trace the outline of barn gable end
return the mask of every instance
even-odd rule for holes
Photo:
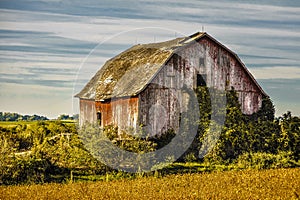
[[[202,84],[222,90],[229,90],[233,88],[237,91],[242,110],[244,114],[252,114],[258,111],[261,106],[262,101],[262,97],[266,95],[262,89],[241,61],[236,54],[210,36],[206,33],[197,33],[189,37],[180,38],[160,43],[136,45],[107,61],[80,93],[76,95],[80,100],[80,123],[89,122],[100,122],[102,126],[113,124],[123,128],[130,127],[136,128],[142,125],[147,126],[148,131],[152,133],[163,132],[170,128],[177,129],[179,125],[180,112],[182,114],[184,107],[184,98],[180,90],[184,84],[191,88],[195,88]],[[94,108],[92,105],[94,101]]]

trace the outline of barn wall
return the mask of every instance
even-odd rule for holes
[[[197,87],[197,74],[205,74],[206,78],[206,85],[220,90],[229,90],[233,87],[237,93],[243,114],[252,114],[256,112],[260,109],[262,102],[262,94],[260,90],[248,74],[247,72],[238,59],[230,52],[220,46],[220,45],[208,38],[204,38],[192,44],[181,50],[171,58],[165,67],[170,71],[174,71],[179,74],[179,79],[174,79],[173,84],[179,89],[184,83],[189,87]]]
[[[94,100],[90,100],[80,99],[80,111],[79,120],[79,124],[82,125],[87,122],[90,123],[95,123],[97,121],[96,114],[95,102]]]
[[[241,104],[241,108],[244,114],[252,114],[258,111],[261,106],[262,102],[262,94],[260,90],[248,74],[236,57],[214,42],[207,38],[205,38],[200,41],[200,44],[204,46],[205,52],[205,69],[207,72],[207,81],[209,86],[215,87],[219,89],[224,89],[229,90],[233,88],[237,91],[239,100]]]
[[[261,106],[262,100],[262,93],[247,73],[236,57],[216,43],[207,38],[204,38],[197,42],[182,49],[173,55],[163,68],[159,72],[145,90],[139,94],[140,104],[140,123],[145,125],[147,131],[153,135],[162,133],[171,128],[177,130],[179,125],[179,115],[186,110],[187,99],[181,90],[184,84],[190,88],[197,88],[197,74],[206,74],[206,83],[208,87],[212,87],[221,90],[229,90],[233,87],[238,95],[239,101],[241,104],[241,108],[244,114],[252,114],[258,111]]]
[[[180,94],[178,94],[176,90],[166,88],[161,85],[151,83],[139,96],[140,102],[140,118],[139,122],[143,125],[144,129],[149,135],[153,135],[160,134],[172,128],[177,130],[179,125],[179,118],[181,98]]]
[[[137,128],[138,124],[138,98],[136,97],[130,97],[126,98],[117,98],[107,101],[102,102],[97,100],[96,105],[96,110],[101,113],[101,126],[112,125],[118,126],[120,130],[125,130],[129,128],[130,127]]]
[[[139,97],[140,101],[140,123],[145,125],[145,129],[150,135],[154,135],[163,133],[169,129],[173,129],[177,131],[179,127],[180,117],[180,113],[187,111],[187,101],[188,103],[187,93],[182,90],[184,84],[189,88],[194,88],[194,78],[195,70],[187,60],[183,58],[179,55],[174,55],[159,72],[152,81],[144,91],[140,93]]]

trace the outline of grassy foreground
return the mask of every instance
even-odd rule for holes
[[[144,177],[131,180],[124,179],[120,180],[104,182],[87,182],[63,184],[52,184],[21,186],[0,186],[0,199],[95,199],[300,199],[300,169],[295,168],[293,169],[257,170],[230,171],[224,172],[215,172],[207,174],[194,174],[172,175],[160,178],[150,177]]]

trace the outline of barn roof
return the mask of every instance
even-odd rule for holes
[[[166,63],[176,50],[183,46],[187,45],[205,36],[207,36],[234,55],[264,95],[265,93],[235,53],[230,50],[206,33],[198,32],[188,37],[184,37],[158,43],[142,44],[135,45],[109,60],[102,67],[79,93],[74,97],[78,97],[82,99],[92,99],[97,101],[101,101],[112,98],[117,97],[135,96],[141,92],[159,71],[162,66]]]

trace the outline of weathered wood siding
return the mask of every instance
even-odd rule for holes
[[[86,123],[86,122],[91,123],[95,123],[97,120],[95,104],[95,102],[94,100],[90,100],[80,99],[80,107],[79,124],[82,125]]]
[[[236,56],[215,42],[208,38],[204,38],[197,42],[182,49],[173,55],[166,64],[159,72],[145,90],[139,94],[140,104],[140,113],[139,115],[140,123],[146,126],[146,130],[151,134],[159,134],[171,128],[176,130],[179,125],[179,116],[186,108],[186,99],[181,90],[184,84],[190,88],[197,88],[197,74],[205,75],[207,86],[222,90],[229,90],[233,87],[237,93],[243,114],[252,114],[258,111],[261,106],[262,100],[262,93],[248,74],[245,69],[240,63]]]
[[[144,90],[134,97],[118,98],[104,101],[80,100],[80,123],[83,124],[84,120],[92,123],[97,121],[97,112],[101,113],[101,127],[112,124],[118,126],[121,130],[131,127],[135,129],[142,124],[150,135],[163,133],[169,129],[177,130],[179,126],[180,114],[186,111],[187,105],[187,96],[182,90],[183,84],[190,88],[196,88],[199,83],[197,80],[200,76],[204,77],[207,86],[222,90],[229,90],[233,88],[237,91],[240,104],[244,114],[252,114],[258,111],[262,103],[262,93],[237,56],[232,52],[217,42],[207,37],[203,37],[198,41],[177,49],[176,51],[163,67],[159,70],[150,83],[146,86]]]
[[[137,97],[129,97],[125,98],[117,98],[107,101],[102,102],[97,100],[96,105],[96,110],[101,113],[101,126],[112,125],[118,126],[120,130],[124,130],[130,128],[130,127],[136,129],[139,124],[138,123],[138,108],[139,106]]]
[[[183,49],[171,58],[166,67],[171,68],[179,73],[182,80],[189,86],[193,83],[194,89],[197,85],[197,74],[206,74],[206,85],[220,90],[229,90],[233,87],[237,93],[243,114],[252,114],[258,111],[262,104],[262,94],[260,90],[252,79],[248,74],[245,68],[233,53],[228,51],[217,43],[208,38],[202,38],[199,43],[195,43]]]
[[[194,88],[194,80],[195,68],[192,67],[190,62],[186,59],[184,59],[179,53],[172,56],[166,64],[159,72],[152,81],[139,96],[140,102],[140,122],[146,127],[146,131],[151,135],[161,134],[169,129],[173,129],[177,131],[179,127],[180,118],[180,114],[186,111],[187,107],[187,100],[185,92],[182,89],[184,84],[189,88]]]
[[[233,87],[238,94],[239,100],[241,108],[244,114],[252,114],[258,111],[262,104],[262,94],[260,90],[248,74],[245,69],[241,64],[237,57],[223,48],[219,45],[208,38],[205,38],[200,41],[200,45],[203,48],[202,55],[205,59],[204,70],[206,70],[207,78],[207,82],[208,86],[214,87],[220,89],[224,89],[229,90]]]
[[[160,84],[156,84],[152,83],[139,95],[140,103],[139,121],[143,126],[146,132],[151,135],[159,134],[168,130],[172,128],[177,131],[179,124],[179,117],[181,105],[181,95],[175,89],[169,88],[165,86]]]

